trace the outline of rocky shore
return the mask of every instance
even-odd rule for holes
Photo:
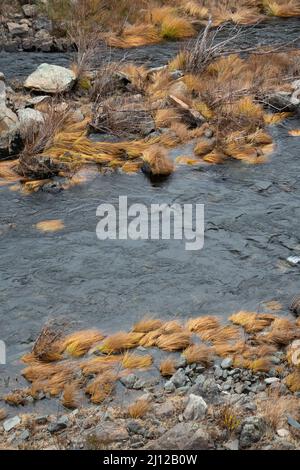
[[[148,402],[148,410],[143,417],[133,418],[124,406],[118,406],[109,401],[101,406],[77,408],[70,412],[62,411],[58,414],[40,415],[19,413],[1,422],[0,438],[1,446],[5,448],[54,450],[61,449],[151,449],[182,450],[235,450],[244,449],[285,450],[300,449],[299,392],[291,393],[283,382],[283,375],[276,371],[276,365],[280,363],[282,354],[278,352],[273,356],[274,368],[267,373],[255,373],[233,367],[231,357],[226,358],[215,364],[208,370],[198,364],[187,365],[183,355],[176,363],[177,371],[161,386],[155,385],[155,380],[143,380],[141,375],[131,374],[121,381],[126,394],[135,392],[138,396],[137,402]]]
[[[15,13],[10,13],[0,18],[0,51],[13,52],[21,51],[28,52],[36,51],[47,52],[64,52],[70,48],[70,41],[65,37],[61,37],[54,33],[52,21],[46,16],[42,15],[37,6],[33,4],[25,4],[19,12]]]

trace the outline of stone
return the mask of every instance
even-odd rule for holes
[[[171,417],[174,413],[174,407],[173,403],[169,400],[163,404],[155,407],[155,415],[160,418],[169,417]]]
[[[184,386],[186,384],[187,378],[185,374],[183,369],[178,369],[173,375],[170,380],[175,386],[176,388]]]
[[[88,432],[89,436],[94,438],[98,441],[102,441],[105,443],[110,443],[120,441],[124,441],[129,438],[129,434],[125,426],[110,422],[102,423],[95,428],[92,433]]]
[[[242,428],[240,436],[240,446],[244,448],[250,447],[254,443],[258,442],[262,437],[265,431],[265,422],[262,417],[258,416],[252,416],[248,417],[242,422],[241,427]]]
[[[19,120],[16,114],[6,106],[6,89],[4,81],[0,81],[0,159],[8,157],[13,154],[17,152],[21,147],[20,130],[20,125]]]
[[[21,433],[18,437],[17,439],[17,443],[20,444],[25,441],[29,439],[30,435],[29,431],[26,428],[25,430],[21,432]]]
[[[37,416],[35,419],[35,423],[39,425],[43,425],[47,423],[48,421],[48,415],[40,415],[42,416]]]
[[[22,138],[25,138],[28,133],[28,131],[33,130],[33,131],[38,130],[38,129],[44,122],[44,117],[42,113],[41,112],[31,108],[22,108],[24,109],[19,109],[17,112],[19,120],[20,126],[20,134]]]
[[[8,22],[7,25],[8,30],[11,35],[14,36],[22,36],[28,33],[29,32],[29,28],[28,24],[24,23],[22,23]]]
[[[127,422],[127,430],[131,433],[135,434],[144,435],[145,431],[143,427],[139,422],[135,420],[130,420],[132,421]]]
[[[50,433],[56,433],[65,429],[66,427],[67,429],[68,421],[68,417],[64,415],[65,416],[59,417],[57,421],[49,424],[47,428]]]
[[[19,416],[17,415],[13,417],[8,419],[3,422],[3,427],[6,432],[8,432],[17,426],[21,423],[21,420]]]
[[[233,359],[230,357],[228,357],[224,359],[221,363],[221,368],[223,369],[227,369],[231,367],[233,362]]]
[[[216,366],[215,369],[214,376],[217,378],[221,378],[223,376],[223,372],[221,368],[222,367]]]
[[[282,429],[277,429],[277,431],[276,431],[279,437],[280,437],[284,438],[289,437],[290,433],[287,429],[281,428]]]
[[[224,448],[228,450],[235,451],[239,450],[239,443],[238,439],[233,440],[229,441],[224,444]]]
[[[270,385],[277,382],[280,382],[280,379],[276,377],[267,377],[269,378],[265,378],[264,382],[268,385]]]
[[[294,419],[291,415],[287,415],[287,418],[288,424],[298,430],[300,430],[300,423]]]
[[[210,450],[214,447],[210,437],[205,428],[205,427],[192,422],[183,422],[177,424],[166,432],[158,439],[151,442],[145,446],[145,449],[164,450]]]
[[[38,13],[37,6],[32,4],[26,4],[22,6],[22,9],[25,16],[29,18],[36,17]]]
[[[185,356],[181,355],[175,362],[175,368],[178,369],[186,367],[187,363]]]
[[[207,405],[203,398],[200,396],[195,395],[190,393],[188,402],[183,414],[185,420],[189,421],[192,420],[196,420],[201,419],[205,416],[207,409]]]
[[[132,389],[134,387],[136,380],[137,382],[138,377],[134,374],[128,374],[128,375],[121,378],[120,381],[126,388]]]
[[[164,386],[164,390],[168,393],[173,393],[176,389],[175,385],[174,384],[171,380],[170,380],[166,382]]]
[[[36,71],[31,74],[26,80],[24,84],[24,87],[31,90],[38,91],[51,94],[60,93],[70,90],[75,83],[76,79],[75,73],[71,70],[64,67],[53,65],[48,64],[44,63],[39,66]]]

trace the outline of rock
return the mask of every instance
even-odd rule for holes
[[[220,366],[217,365],[215,368],[214,374],[215,378],[218,378],[216,379],[223,377],[223,372]]]
[[[68,417],[64,415],[65,416],[60,417],[56,422],[52,423],[49,424],[47,428],[50,433],[56,433],[65,429],[66,427],[67,429],[68,421]]]
[[[5,76],[1,71],[0,74],[0,81],[5,81]]]
[[[236,440],[228,441],[228,442],[224,444],[224,448],[228,450],[235,451],[239,450],[239,443],[238,439],[234,439]]]
[[[256,188],[261,192],[266,191],[273,185],[273,183],[269,181],[260,180],[255,183]]]
[[[17,152],[21,147],[21,143],[19,125],[19,121],[17,115],[6,106],[6,89],[4,81],[0,81],[0,160],[9,156]]]
[[[173,415],[174,413],[174,407],[173,403],[169,400],[163,404],[155,407],[155,415],[160,418],[169,417]]]
[[[22,9],[25,16],[29,18],[36,17],[38,13],[37,6],[35,5],[30,4],[26,4],[22,6]]]
[[[128,440],[129,436],[128,432],[125,426],[110,422],[105,422],[107,423],[102,423],[94,429],[92,433],[90,431],[88,435],[100,442],[107,443]]]
[[[20,444],[26,440],[29,439],[30,435],[29,431],[26,428],[25,430],[21,432],[22,433],[18,436],[17,441],[17,443]]]
[[[136,380],[137,382],[138,377],[134,374],[130,374],[126,376],[125,376],[120,379],[120,381],[126,388],[131,389],[134,387]]]
[[[267,102],[274,108],[278,111],[294,111],[296,107],[296,105],[292,103],[291,97],[291,93],[287,92],[277,92],[267,97]]]
[[[300,257],[296,256],[290,256],[287,258],[287,262],[292,266],[297,266],[300,262]]]
[[[43,415],[41,416],[37,416],[35,419],[35,423],[39,425],[43,425],[47,423],[48,421],[48,415]]]
[[[175,385],[174,384],[171,380],[170,380],[166,382],[164,386],[164,390],[168,393],[173,393],[176,389]]]
[[[28,131],[32,130],[35,131],[44,123],[44,117],[42,113],[34,109],[30,108],[24,108],[17,111],[18,116],[20,125],[20,134],[23,139],[28,135]]]
[[[187,363],[185,356],[181,355],[175,362],[175,368],[178,369],[186,367]]]
[[[21,423],[21,420],[19,416],[15,416],[11,418],[4,421],[3,426],[4,430],[7,432],[8,432]]]
[[[258,416],[252,416],[246,418],[241,425],[242,429],[240,437],[240,446],[244,448],[250,447],[254,443],[258,442],[262,437],[265,431],[265,423],[262,417]]]
[[[176,388],[184,386],[187,380],[187,378],[185,374],[183,369],[178,369],[173,375],[170,380],[175,386]]]
[[[137,379],[133,386],[133,389],[138,390],[142,389],[146,386],[146,382],[145,381],[141,379]]]
[[[14,36],[21,36],[25,35],[29,32],[29,28],[28,24],[24,23],[22,23],[8,22],[7,25],[8,30],[11,35]]]
[[[39,66],[36,71],[31,74],[26,80],[24,84],[25,88],[46,93],[52,94],[65,92],[71,89],[75,83],[76,79],[75,73],[69,69],[60,66],[52,65],[44,63]]]
[[[300,430],[300,423],[294,419],[291,415],[287,415],[287,420],[288,424],[298,430]]]
[[[190,394],[189,399],[187,405],[183,414],[185,420],[194,420],[201,419],[205,416],[207,409],[207,405],[203,398],[201,396],[193,395],[195,394]]]
[[[213,448],[213,444],[204,426],[200,426],[191,422],[186,423],[178,423],[158,439],[145,446],[145,449],[164,450],[208,450]]]
[[[286,429],[282,428],[280,429],[279,429],[276,431],[278,435],[279,436],[283,438],[285,438],[289,436],[290,434],[290,432]]]
[[[264,382],[268,385],[270,385],[277,382],[280,382],[280,379],[276,377],[269,377],[265,379]]]
[[[221,363],[221,368],[223,369],[227,369],[231,367],[233,362],[233,359],[230,357],[228,357],[224,359]]]
[[[131,433],[142,435],[144,435],[145,431],[143,427],[139,422],[135,420],[130,420],[132,421],[127,422],[127,430]]]

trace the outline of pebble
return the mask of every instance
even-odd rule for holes
[[[8,432],[21,423],[21,420],[19,416],[15,416],[5,421],[4,420],[3,427],[6,432]]]
[[[231,367],[233,362],[233,359],[230,357],[226,358],[221,362],[221,368],[223,369],[227,369]]]
[[[278,382],[280,382],[280,379],[276,377],[269,377],[265,379],[264,382],[268,385]]]
[[[289,436],[290,434],[288,430],[283,428],[279,429],[277,431],[278,436],[281,436],[279,437],[285,438]]]

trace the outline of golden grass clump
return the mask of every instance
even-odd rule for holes
[[[11,392],[3,397],[3,400],[10,405],[15,406],[24,406],[29,395],[29,390],[27,389],[18,389],[20,390],[15,390]]]
[[[146,347],[152,347],[156,346],[157,342],[158,339],[161,334],[161,333],[160,329],[158,329],[145,334],[141,339],[139,343],[141,346]]]
[[[273,16],[289,18],[288,17],[300,16],[300,5],[298,0],[289,0],[285,1],[279,0],[263,0],[263,5],[267,13],[268,14]]]
[[[218,356],[225,357],[226,357],[238,354],[242,354],[247,344],[243,341],[239,341],[235,343],[227,342],[221,342],[214,344],[213,348],[215,352]]]
[[[176,371],[175,365],[175,361],[171,358],[168,358],[160,362],[160,372],[163,377],[171,377]]]
[[[295,371],[290,374],[286,377],[285,382],[288,388],[293,392],[299,392],[300,390],[300,369],[296,369]]]
[[[79,392],[78,383],[75,382],[69,383],[64,386],[62,399],[61,400],[63,406],[69,409],[75,409],[79,407]]]
[[[248,364],[248,368],[255,372],[267,372],[272,368],[273,364],[270,358],[268,357],[262,357],[249,362]]]
[[[82,371],[83,375],[88,376],[88,375],[97,374],[103,373],[113,368],[119,366],[123,358],[123,355],[109,355],[107,356],[97,357],[93,357],[86,360],[79,365]]]
[[[293,129],[295,130],[290,130],[289,133],[289,135],[297,137],[300,137],[300,129]]]
[[[149,318],[145,318],[135,324],[132,331],[134,332],[143,333],[147,333],[151,331],[155,330],[159,328],[163,325],[162,321],[158,319]]]
[[[150,405],[148,401],[143,399],[138,399],[133,404],[129,405],[128,409],[128,413],[130,417],[134,419],[138,419],[144,417],[150,409]]]
[[[88,352],[95,344],[103,340],[104,336],[100,331],[96,330],[82,330],[84,331],[79,331],[71,334],[66,337],[63,342],[63,350],[67,352],[70,356],[78,357],[82,356]]]
[[[172,40],[182,39],[190,37],[195,35],[195,30],[191,23],[187,19],[170,15],[164,18],[160,26],[160,34],[163,39]]]
[[[160,328],[161,335],[162,334],[169,334],[181,332],[183,331],[183,326],[176,320],[170,320],[172,321],[165,322]]]
[[[186,348],[190,345],[191,341],[191,337],[190,333],[186,332],[177,332],[179,333],[167,334],[159,336],[156,342],[157,347],[163,350],[171,352],[182,350]]]
[[[229,325],[225,325],[227,326],[221,326],[218,328],[200,332],[197,332],[197,335],[204,341],[212,342],[214,344],[218,343],[222,343],[230,341],[234,341],[240,339],[241,335],[239,328]]]
[[[155,122],[157,127],[163,128],[165,127],[169,127],[173,124],[181,121],[181,116],[177,109],[173,108],[165,108],[157,110],[155,117]]]
[[[286,318],[281,318],[277,317],[274,321],[270,330],[264,335],[256,336],[256,340],[259,342],[268,343],[274,344],[278,346],[284,346],[288,344],[295,339],[300,338],[300,333],[295,324],[295,323]]]
[[[290,112],[280,112],[282,113],[278,113],[272,114],[274,113],[268,113],[264,114],[264,121],[266,125],[276,125],[286,119],[292,115],[292,113]]]
[[[188,320],[187,325],[186,325],[188,330],[195,333],[199,333],[219,328],[220,324],[220,322],[218,318],[214,316],[204,316],[202,317],[192,318]]]
[[[247,333],[253,333],[261,331],[270,325],[276,318],[271,314],[258,314],[254,312],[245,311],[241,311],[230,316],[229,319],[232,323],[242,326]]]
[[[143,153],[142,158],[146,166],[145,172],[146,171],[155,176],[169,176],[174,170],[174,164],[163,147],[157,145],[153,145],[146,149]]]
[[[211,153],[215,145],[215,142],[210,140],[206,140],[202,139],[196,145],[194,149],[194,153],[198,156],[202,156]]]
[[[151,367],[153,360],[152,356],[150,355],[140,355],[132,354],[127,352],[124,356],[122,362],[122,364],[123,368],[130,369],[140,369],[138,368],[145,369]]]
[[[100,404],[113,393],[113,392],[117,378],[117,375],[109,371],[99,375],[88,384],[85,390],[86,394],[90,396],[91,402],[95,404]]]
[[[192,345],[187,348],[183,353],[186,359],[188,364],[194,364],[192,363],[200,364],[206,367],[208,367],[212,364],[213,360],[213,350],[212,348],[202,344],[200,345]]]
[[[39,222],[35,225],[36,229],[42,232],[55,232],[64,229],[64,224],[62,220],[56,219],[58,220],[47,220]]]
[[[207,7],[204,6],[193,0],[189,0],[191,1],[183,2],[182,8],[186,13],[199,19],[207,19],[209,15],[209,11]]]
[[[106,338],[102,343],[102,344],[97,347],[98,350],[105,354],[114,354],[122,352],[128,349],[132,349],[138,346],[140,342],[144,335],[144,333],[132,332],[128,333],[124,332],[119,332]]]

